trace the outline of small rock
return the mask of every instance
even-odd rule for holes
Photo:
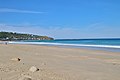
[[[18,80],[32,80],[31,77],[22,77]]]
[[[32,72],[39,71],[39,69],[37,67],[33,66],[28,70]]]
[[[16,61],[20,61],[22,59],[18,58],[13,58],[10,60]]]
[[[46,65],[46,63],[42,63],[42,65]]]

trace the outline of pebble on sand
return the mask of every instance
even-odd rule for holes
[[[37,67],[33,66],[29,69],[29,71],[34,72],[39,71],[39,69]]]
[[[22,59],[18,58],[13,58],[10,60],[16,61],[20,61]]]

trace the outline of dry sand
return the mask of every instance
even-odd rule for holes
[[[13,44],[15,45],[10,44],[6,45],[4,44],[0,44],[0,80],[21,80],[21,78],[25,76],[30,78],[33,80],[120,80],[120,53],[114,52],[101,51],[93,50],[82,49],[66,48],[56,47],[46,46],[28,45],[21,45]],[[33,72],[29,71],[30,67],[32,67],[33,66],[39,68],[39,71]],[[18,58],[22,59],[19,61],[15,61],[11,59],[13,58]],[[23,79],[26,80],[28,79]]]

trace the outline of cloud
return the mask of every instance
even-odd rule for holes
[[[5,8],[0,8],[0,13],[27,13],[36,14],[40,14],[45,12],[33,11],[25,10],[17,9]]]
[[[94,23],[87,25],[89,26],[85,26],[89,29],[94,29],[102,27],[105,25],[103,22],[96,22],[98,23]]]
[[[56,38],[57,39],[64,38],[62,39],[69,38],[73,39],[78,38],[115,38],[120,37],[120,27],[104,26],[102,27],[101,25],[100,27],[97,25],[91,28],[87,27],[83,28],[79,27],[80,28],[66,27],[59,26],[53,27],[45,27],[37,25],[38,26],[34,25],[16,25],[4,24],[0,24],[0,31],[8,31],[13,32],[24,33],[35,34],[40,35],[44,35]]]
[[[37,25],[25,25],[27,24],[23,25],[18,25],[10,24],[12,25],[9,24],[5,24],[1,23],[0,26],[0,31],[7,31],[12,32],[25,33],[34,34],[41,35],[50,36],[56,38],[74,38],[78,35],[81,35],[76,33],[79,32],[77,29],[70,28],[66,27],[67,28],[63,27],[59,27],[59,26],[54,27],[48,26],[50,27],[37,26],[39,25],[35,26]],[[73,36],[74,35],[76,36]]]

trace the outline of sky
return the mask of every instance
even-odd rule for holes
[[[28,33],[32,34],[43,35],[52,37],[56,39],[74,39],[93,38],[120,38],[120,0],[0,0],[0,31],[6,31],[22,33]]]

